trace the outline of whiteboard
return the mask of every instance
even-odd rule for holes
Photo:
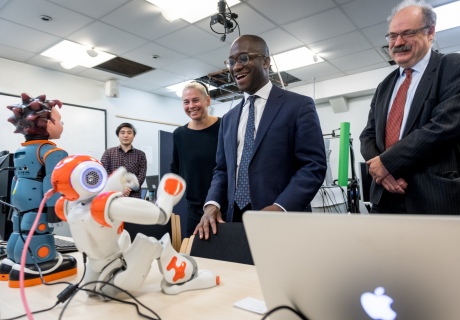
[[[61,119],[64,123],[64,130],[60,139],[52,141],[59,147],[67,151],[69,155],[74,154],[85,154],[100,159],[107,146],[106,129],[107,124],[106,115],[106,110],[64,103],[62,108],[57,108],[61,115]],[[14,153],[25,139],[23,134],[14,133],[15,127],[6,120],[13,114],[10,110],[6,108],[9,105],[22,103],[20,96],[0,93],[0,151],[7,150],[11,153]],[[54,99],[54,97],[46,97],[49,99]]]

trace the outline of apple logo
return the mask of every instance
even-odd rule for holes
[[[361,295],[361,304],[366,313],[374,320],[394,320],[397,315],[395,311],[391,309],[391,304],[393,303],[393,299],[385,294],[385,289],[382,287],[377,287],[374,291],[374,293],[366,292]]]

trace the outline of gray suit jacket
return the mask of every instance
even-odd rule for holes
[[[411,107],[401,140],[386,151],[384,147],[385,128],[390,99],[398,76],[398,69],[391,73],[378,87],[372,101],[367,125],[360,136],[361,144],[361,152],[366,161],[380,155],[383,164],[395,179],[404,178],[408,184],[406,192],[406,205],[408,213],[427,214],[460,214],[460,54],[453,54],[445,55],[432,51],[430,60],[418,86]],[[371,201],[374,205],[379,203],[384,187],[373,182],[371,188]]]

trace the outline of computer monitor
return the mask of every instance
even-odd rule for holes
[[[14,174],[14,170],[9,170],[6,168],[11,168],[15,166],[13,160],[14,154],[3,151],[2,150],[0,158],[0,200],[1,200],[7,203],[11,203],[11,187],[12,181]],[[11,211],[9,206],[5,205],[0,202],[0,236],[3,240],[7,240],[12,232],[12,222],[9,220]]]
[[[146,180],[147,188],[149,191],[157,192],[156,191],[158,187],[159,181],[159,176],[157,175],[153,175],[151,176],[146,176]]]

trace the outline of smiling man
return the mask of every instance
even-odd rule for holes
[[[122,166],[126,168],[128,172],[135,174],[141,187],[145,179],[147,167],[146,155],[143,151],[136,149],[132,146],[133,141],[136,134],[136,128],[130,123],[122,123],[117,127],[116,132],[120,142],[119,146],[107,149],[102,156],[101,161],[108,174],[110,174],[117,169]],[[141,198],[141,194],[140,190],[132,190],[127,186],[123,194],[123,195],[137,198]]]
[[[367,125],[361,135],[361,151],[369,166],[369,172],[374,178],[371,188],[372,213],[455,214],[459,214],[460,196],[460,54],[443,55],[431,49],[435,37],[436,15],[431,6],[423,1],[406,0],[396,7],[389,19],[389,31],[386,37],[389,43],[390,54],[399,67],[380,83],[373,98]]]
[[[272,85],[269,79],[270,59],[268,47],[262,38],[252,35],[243,35],[235,40],[231,47],[229,58],[225,63],[238,87],[244,94],[244,99],[238,105],[223,116],[219,132],[216,161],[217,165],[214,171],[211,187],[208,192],[203,216],[194,233],[207,239],[211,233],[217,233],[217,223],[224,223],[224,218],[219,207],[228,202],[228,207],[225,222],[241,222],[243,213],[248,210],[293,211],[304,211],[310,203],[324,181],[326,170],[326,155],[320,125],[313,100],[309,97],[286,91]]]

